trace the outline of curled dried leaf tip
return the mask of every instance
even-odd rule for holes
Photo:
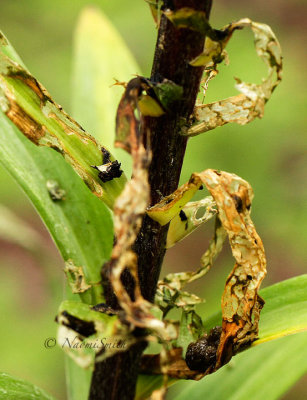
[[[251,343],[257,338],[260,313],[264,302],[258,294],[260,285],[266,274],[266,259],[262,242],[256,231],[250,216],[250,211],[253,194],[251,186],[243,179],[233,174],[208,169],[203,176],[205,183],[215,200],[217,205],[219,218],[228,236],[232,251],[236,264],[227,279],[222,298],[222,334],[217,353],[216,369],[228,362],[232,355],[243,347]]]
[[[166,14],[169,19],[179,27],[189,27],[202,33],[206,36],[204,51],[194,59],[190,61],[191,65],[197,67],[204,67],[207,75],[206,87],[210,79],[216,75],[217,69],[217,64],[223,61],[226,56],[225,47],[235,31],[247,27],[251,28],[254,34],[256,51],[259,57],[264,61],[268,68],[268,75],[260,84],[246,83],[237,78],[235,87],[241,92],[241,94],[208,104],[197,104],[194,109],[193,115],[191,121],[191,126],[183,130],[183,134],[189,136],[194,136],[231,122],[244,125],[252,121],[257,117],[262,118],[266,102],[270,99],[271,95],[282,79],[282,54],[280,45],[273,31],[268,25],[252,21],[248,17],[227,25],[220,30],[216,30],[211,27],[203,14],[197,11],[189,9],[182,9],[175,12],[170,11]]]
[[[194,271],[170,274],[159,282],[156,299],[162,310],[167,311],[175,306],[188,310],[200,301],[182,290],[184,285],[204,275],[212,265],[215,258],[221,250],[225,239],[228,236],[234,258],[236,263],[226,282],[222,298],[222,333],[215,357],[216,364],[211,366],[210,371],[223,365],[238,351],[252,342],[257,338],[260,313],[264,303],[258,294],[260,285],[266,273],[266,260],[263,245],[250,217],[250,212],[253,193],[251,186],[246,181],[234,174],[215,170],[209,169],[199,173],[194,173],[189,181],[149,210],[148,214],[161,223],[164,224],[176,218],[184,208],[186,204],[202,183],[208,189],[213,199],[218,215],[215,230],[215,234],[206,253],[202,256],[200,269]]]

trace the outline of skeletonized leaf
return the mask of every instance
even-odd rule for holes
[[[218,213],[218,218],[215,229],[215,235],[201,261],[201,267],[196,271],[176,273],[167,275],[158,285],[156,301],[161,308],[165,315],[171,308],[181,306],[184,310],[194,305],[190,298],[187,303],[182,302],[182,288],[188,283],[203,276],[212,265],[214,259],[220,251],[227,233],[231,247],[236,263],[227,279],[222,297],[222,329],[218,334],[221,340],[217,340],[215,332],[208,335],[208,340],[213,341],[210,345],[212,356],[207,357],[208,353],[204,343],[195,343],[195,348],[200,347],[204,349],[203,355],[205,368],[201,369],[191,360],[187,358],[186,362],[195,373],[194,379],[199,379],[203,376],[214,371],[229,361],[234,354],[257,338],[260,313],[264,303],[258,292],[261,283],[266,273],[266,260],[263,245],[250,217],[250,210],[253,197],[253,192],[250,184],[238,176],[226,172],[208,169],[200,173],[193,173],[190,180],[160,202],[148,210],[149,216],[163,225],[173,219],[176,214],[199,188],[203,184],[208,188],[215,202]],[[180,376],[188,376],[192,378],[190,371],[183,372],[187,368],[183,361],[182,366],[176,365],[168,368],[168,374],[173,377]],[[192,351],[190,357],[195,358]]]
[[[231,122],[233,122],[243,125],[249,123],[257,117],[262,118],[264,111],[264,106],[277,86],[280,82],[282,77],[282,58],[280,45],[275,35],[272,30],[268,25],[251,21],[248,17],[227,25],[220,30],[213,29],[210,25],[206,17],[205,13],[187,7],[174,11],[166,11],[165,15],[177,28],[187,28],[195,30],[206,36],[204,51],[189,63],[194,67],[204,66],[207,74],[207,80],[205,86],[206,91],[209,80],[216,75],[211,73],[216,72],[217,64],[222,62],[226,56],[225,48],[234,31],[246,27],[250,27],[254,34],[256,51],[259,57],[263,59],[268,68],[268,75],[260,85],[242,82],[239,78],[235,78],[237,82],[236,87],[242,94],[209,104],[197,104],[194,110],[191,126],[184,130],[183,134],[189,136],[194,136]]]
[[[105,307],[102,312],[94,307],[80,302],[67,300],[61,303],[57,317],[57,321],[59,324],[57,342],[70,358],[72,358],[77,364],[83,368],[93,367],[96,358],[96,362],[99,362],[119,351],[126,351],[131,344],[135,343],[135,338],[129,335],[129,329],[121,324],[115,311]]]
[[[250,27],[254,34],[256,51],[268,67],[268,76],[263,80],[261,84],[252,84],[243,82],[239,78],[235,78],[237,83],[235,87],[242,93],[223,100],[208,104],[196,104],[193,116],[194,120],[191,127],[185,132],[189,136],[194,136],[232,122],[242,125],[244,125],[252,121],[257,117],[261,119],[264,113],[264,108],[271,95],[282,79],[282,58],[280,45],[274,33],[268,25],[254,22],[247,18],[226,26],[221,32],[227,33],[227,37],[219,41],[213,41],[209,38],[206,40],[204,53],[191,62],[191,65],[198,66],[212,64],[214,69],[217,62],[222,61],[224,48],[235,30]]]

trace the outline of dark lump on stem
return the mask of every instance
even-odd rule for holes
[[[195,342],[190,343],[187,349],[185,361],[186,361],[188,367],[193,370],[204,372],[210,367],[214,366],[216,362],[216,354],[220,339],[220,336],[222,331],[222,327],[215,327],[210,331],[209,335],[206,335],[199,339]]]

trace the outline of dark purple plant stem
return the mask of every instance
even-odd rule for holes
[[[187,121],[194,107],[202,75],[202,68],[191,67],[188,62],[201,53],[204,45],[204,36],[197,32],[189,29],[178,29],[162,14],[158,35],[151,77],[153,82],[162,82],[164,78],[170,80],[183,87],[183,97],[171,111],[158,118],[146,117],[142,128],[145,132],[149,132],[153,157],[149,170],[149,181],[151,189],[151,206],[161,200],[161,196],[169,195],[177,188],[180,176],[187,139],[180,135],[183,121]],[[97,363],[93,374],[89,400],[133,400],[134,398],[140,358],[147,343],[141,342],[128,350],[109,358],[103,362]],[[165,253],[165,245],[168,226],[162,227],[146,215],[135,243],[134,249],[138,256],[138,270],[142,294],[148,301],[153,301],[162,263]],[[185,7],[190,7],[196,10],[204,11],[209,19],[212,0],[164,0],[164,9],[176,10]],[[107,304],[113,307],[118,306],[110,290],[106,290]],[[131,279],[126,280],[126,288],[131,287]]]

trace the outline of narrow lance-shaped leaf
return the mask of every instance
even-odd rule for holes
[[[37,147],[27,139],[0,110],[0,135],[1,139],[0,156],[1,163],[16,180],[27,194],[43,220],[61,253],[64,261],[82,271],[81,277],[84,284],[92,288],[79,292],[80,297],[85,301],[91,304],[102,301],[100,281],[100,272],[101,266],[109,257],[113,242],[112,221],[110,213],[102,202],[92,194],[71,168],[58,153],[50,149]],[[1,36],[1,48],[15,58],[16,53],[7,41]],[[74,275],[78,280],[81,276]]]
[[[90,303],[97,301],[102,301],[101,294],[101,288],[97,284],[100,280],[100,270],[102,263],[108,259],[112,246],[113,240],[111,215],[106,206],[93,195],[60,155],[49,149],[36,147],[23,136],[7,117],[0,112],[0,136],[2,145],[0,149],[1,163],[17,181],[33,203],[51,234],[65,261],[74,266],[81,268],[85,284],[92,287],[91,290],[79,291],[80,296],[86,301]],[[51,180],[56,182],[65,193],[64,197],[60,200],[53,200],[47,186],[47,182]]]
[[[44,87],[23,67],[5,55],[2,49],[6,49],[10,45],[1,33],[0,40],[0,106],[3,112],[20,130],[26,136],[34,143],[39,146],[48,146],[58,151],[68,161],[94,194],[102,199],[111,209],[115,199],[121,191],[125,182],[124,173],[120,177],[101,180],[98,173],[93,167],[103,164],[103,155],[101,146],[96,142],[94,138],[85,132],[82,127],[65,113],[60,106],[53,101]]]

